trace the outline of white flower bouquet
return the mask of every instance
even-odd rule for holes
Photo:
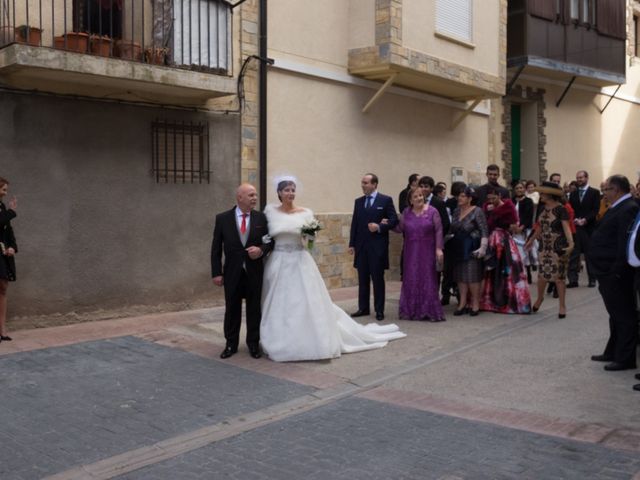
[[[317,219],[313,218],[313,219],[304,224],[301,229],[302,236],[307,240],[307,247],[310,251],[313,249],[316,233],[322,229],[322,225],[320,223]]]

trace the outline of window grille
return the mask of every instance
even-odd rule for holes
[[[210,183],[209,136],[209,122],[173,121],[163,119],[156,119],[152,124],[152,172],[157,183]]]

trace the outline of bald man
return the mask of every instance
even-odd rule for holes
[[[262,213],[254,210],[257,204],[258,198],[256,188],[249,184],[241,184],[236,191],[236,205],[231,209],[216,216],[211,253],[211,263],[213,283],[219,287],[224,287],[225,301],[224,333],[227,345],[219,357],[225,359],[230,357],[238,351],[241,322],[242,298],[246,300],[246,314],[247,332],[246,341],[250,354],[254,358],[261,358],[259,343],[261,312],[260,306],[263,275],[263,257],[273,249],[273,242],[265,237],[268,233],[268,224],[266,216]],[[224,252],[224,265],[221,261]]]

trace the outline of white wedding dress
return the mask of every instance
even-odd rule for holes
[[[350,353],[384,347],[388,341],[407,336],[394,324],[388,325],[370,324],[363,327],[332,302],[321,275],[311,255],[303,244],[301,232],[302,226],[314,217],[312,211],[304,208],[301,212],[289,214],[282,212],[274,205],[268,205],[265,210],[269,225],[269,234],[275,241],[275,247],[265,264],[262,298],[262,317],[260,331],[261,345],[271,360],[278,361],[316,360],[339,357],[343,353]]]

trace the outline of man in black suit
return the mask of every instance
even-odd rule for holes
[[[409,206],[407,201],[408,195],[411,190],[412,189],[417,187],[418,181],[420,177],[418,174],[414,173],[409,176],[408,181],[407,187],[400,192],[398,200],[398,212],[401,213]]]
[[[583,253],[587,264],[588,282],[588,287],[595,287],[595,278],[590,265],[589,256],[590,238],[594,230],[596,222],[596,217],[600,207],[600,192],[596,189],[588,185],[589,177],[587,171],[581,170],[576,173],[576,181],[578,189],[570,194],[569,202],[575,213],[574,223],[576,227],[575,242],[575,247],[570,256],[570,260],[568,272],[568,288],[573,288],[578,286],[578,279],[580,267],[580,257]]]
[[[636,217],[631,230],[627,247],[627,259],[630,266],[635,269],[634,288],[634,296],[636,311],[640,313],[640,212]],[[640,383],[633,386],[633,390],[640,391]],[[636,374],[635,378],[640,380],[640,374]]]
[[[378,183],[378,177],[374,174],[369,173],[362,177],[361,186],[364,196],[355,200],[354,210],[352,219],[349,246],[349,253],[354,255],[354,267],[358,270],[359,288],[358,309],[351,317],[356,317],[369,315],[370,281],[373,285],[376,319],[380,321],[384,319],[385,292],[384,271],[389,268],[389,258],[388,254],[389,240],[389,231],[397,225],[398,219],[391,197],[382,194],[377,191]]]
[[[621,175],[613,175],[607,179],[604,192],[611,205],[596,228],[591,238],[591,252],[589,258],[593,273],[598,281],[599,289],[609,316],[610,337],[603,354],[590,357],[595,361],[611,362],[603,367],[609,371],[632,369],[636,368],[636,350],[638,339],[638,331],[637,314],[634,302],[634,270],[629,264],[627,258],[628,235],[639,209],[637,204],[630,195],[630,185],[628,179]]]
[[[510,197],[508,189],[498,184],[498,181],[500,173],[500,168],[494,164],[487,165],[486,174],[488,182],[476,189],[477,200],[475,204],[479,207],[482,207],[486,201],[487,193],[490,188],[494,188],[502,199],[506,199]]]
[[[246,298],[246,316],[247,330],[246,343],[253,358],[261,358],[259,342],[261,311],[260,305],[263,274],[263,257],[273,249],[273,242],[268,236],[268,223],[265,214],[254,210],[258,199],[255,187],[248,184],[243,184],[238,187],[236,194],[237,205],[231,209],[216,216],[211,253],[211,265],[213,281],[216,286],[224,286],[225,301],[224,333],[227,345],[219,357],[225,359],[236,353],[238,348],[241,322],[242,299]],[[222,252],[226,260],[222,263]]]
[[[441,219],[443,235],[447,235],[450,225],[450,218],[444,201],[434,195],[433,191],[435,184],[434,179],[429,176],[422,176],[418,182],[418,185],[424,196],[426,205],[434,207],[438,212]]]

